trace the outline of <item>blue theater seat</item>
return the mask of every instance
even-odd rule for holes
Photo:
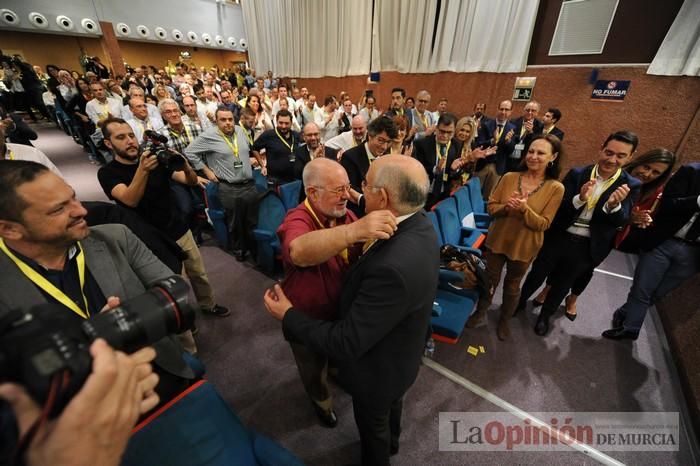
[[[261,200],[259,205],[257,226],[253,231],[253,235],[257,243],[257,264],[263,271],[269,274],[274,272],[276,259],[281,255],[281,247],[279,239],[276,233],[286,214],[286,210],[282,201],[278,195],[273,191],[268,191]]]
[[[443,237],[444,243],[459,246],[464,246],[472,248],[477,248],[483,243],[485,236],[480,230],[464,227],[462,225],[458,215],[456,200],[452,197],[448,197],[437,204],[433,209],[437,217]]]
[[[277,465],[302,466],[302,462],[291,453],[267,437],[246,428],[238,417],[229,407],[211,384],[204,380],[200,380],[148,418],[135,427],[120,466],[166,465],[171,466],[228,466],[232,465],[249,466]]]

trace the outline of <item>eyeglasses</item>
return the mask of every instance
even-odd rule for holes
[[[441,135],[449,136],[453,135],[455,131],[453,130],[445,130],[438,128],[438,133]]]
[[[338,197],[342,196],[344,193],[349,192],[352,188],[353,187],[349,184],[334,188],[326,188],[318,186],[314,186],[315,189],[326,191],[333,194]]]
[[[378,144],[386,146],[390,144],[392,142],[390,139],[386,139],[382,137],[375,137],[374,140]]]
[[[418,99],[418,102],[423,103],[429,103],[429,100],[423,99]]]

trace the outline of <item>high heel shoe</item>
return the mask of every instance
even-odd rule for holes
[[[565,302],[566,309],[565,310],[565,317],[572,322],[576,320],[577,316],[576,309],[576,301],[572,300],[572,295],[570,295],[566,297]],[[574,311],[575,312],[570,312],[570,311]]]

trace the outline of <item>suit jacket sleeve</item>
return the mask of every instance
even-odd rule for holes
[[[433,169],[434,167],[429,163],[424,142],[426,139],[422,139],[414,140],[413,146],[414,146],[412,157],[419,161],[422,164],[428,175],[430,180],[432,180],[434,176]]]
[[[682,166],[671,178],[666,185],[662,198],[659,212],[665,215],[681,215],[691,213],[698,211],[698,196],[700,192],[693,190],[692,182],[696,171],[693,167],[687,166]]]
[[[12,120],[14,124],[14,129],[8,132],[7,136],[12,140],[14,139],[18,141],[26,141],[35,140],[39,137],[36,132],[28,126],[20,116],[14,113],[12,113],[9,115]]]
[[[313,319],[300,312],[293,309],[287,312],[283,320],[283,332],[288,339],[297,339],[319,352],[340,361],[358,359],[386,335],[405,317],[404,312],[411,306],[407,299],[410,294],[403,277],[394,269],[385,265],[380,265],[368,271],[357,294],[354,299],[348,312],[340,321],[321,321]]]
[[[344,156],[341,160],[341,164],[345,169],[348,175],[349,180],[352,187],[359,192],[363,192],[361,190],[362,177],[356,164],[351,159],[351,157]]]
[[[131,267],[143,284],[148,287],[159,281],[172,276],[173,272],[155,256],[135,234],[130,229],[123,225],[119,225],[121,228],[114,230],[121,233],[118,241]]]

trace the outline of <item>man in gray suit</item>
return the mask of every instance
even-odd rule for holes
[[[79,321],[119,304],[120,300],[127,300],[142,294],[151,284],[173,275],[154,255],[126,226],[114,224],[88,228],[85,218],[87,212],[76,198],[74,190],[61,178],[36,162],[1,160],[0,165],[0,274],[3,278],[3,285],[0,289],[0,316],[12,309],[20,308],[27,309],[42,303],[53,302],[63,305],[62,313]],[[157,352],[154,368],[161,380],[156,390],[162,401],[167,401],[187,387],[195,376],[182,357],[182,347],[175,339],[167,337],[153,345]]]

